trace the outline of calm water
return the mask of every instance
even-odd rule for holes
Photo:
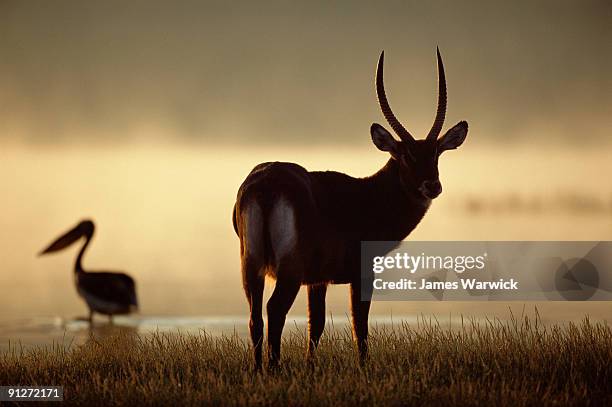
[[[88,336],[87,325],[77,319],[87,312],[73,286],[73,264],[78,247],[40,258],[35,255],[53,239],[86,216],[96,220],[96,234],[85,260],[85,267],[94,270],[120,270],[129,272],[137,281],[141,306],[140,315],[116,320],[119,328],[144,332],[159,329],[219,333],[244,332],[248,308],[242,292],[239,269],[238,242],[231,225],[231,209],[239,183],[256,163],[271,160],[297,161],[311,169],[335,169],[359,176],[371,174],[386,161],[384,155],[369,147],[342,150],[342,154],[317,148],[285,150],[220,148],[83,148],[64,150],[10,147],[0,150],[0,187],[2,192],[0,218],[0,346],[5,347],[8,341],[37,344]],[[420,240],[612,240],[612,185],[604,179],[612,170],[608,150],[549,150],[544,161],[539,152],[526,148],[507,150],[465,148],[460,152],[445,153],[439,164],[444,191],[410,239]],[[509,317],[509,307],[519,315],[525,304],[376,302],[371,309],[376,321],[385,322],[391,315],[411,321],[421,313],[441,318],[456,315]],[[598,320],[612,320],[612,303],[542,303],[537,306],[546,322],[577,320],[587,314]],[[340,286],[330,289],[328,310],[339,324],[345,324],[348,312],[347,286]],[[289,316],[301,327],[306,308],[304,294],[300,294]],[[104,318],[99,318],[99,330],[104,331]],[[526,310],[532,311],[534,304],[527,304]]]

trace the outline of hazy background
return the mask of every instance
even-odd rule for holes
[[[374,93],[373,78],[379,51],[386,49],[386,89],[395,112],[414,135],[425,135],[432,123],[436,105],[435,47],[440,45],[446,68],[449,96],[446,128],[465,118],[471,127],[463,148],[444,155],[439,165],[444,192],[410,238],[428,240],[612,240],[612,168],[611,3],[606,1],[476,2],[236,2],[160,2],[0,1],[0,346],[9,339],[43,343],[65,331],[83,332],[73,318],[87,311],[73,288],[72,271],[77,248],[39,259],[35,254],[83,217],[93,217],[98,227],[84,265],[91,269],[127,270],[137,281],[142,314],[119,322],[129,326],[244,329],[248,310],[240,282],[238,244],[231,225],[231,209],[240,183],[256,163],[271,160],[296,161],[311,169],[336,169],[359,177],[374,173],[387,158],[371,145],[368,129],[373,121],[384,123]],[[508,306],[520,314],[524,304],[374,303],[372,313],[375,318],[413,318],[421,313],[437,315],[508,316]],[[577,320],[586,314],[597,320],[611,320],[611,303],[539,303],[542,316],[549,321]],[[330,289],[328,311],[344,322],[349,309],[346,285]],[[300,321],[305,312],[305,296],[301,293],[290,315]]]
[[[311,144],[368,143],[367,130],[372,121],[381,120],[373,89],[373,74],[380,50],[387,50],[387,81],[392,105],[414,134],[426,134],[435,113],[435,46],[439,45],[446,63],[449,88],[449,122],[467,118],[481,143],[499,141],[506,143],[516,140],[598,144],[610,136],[612,53],[610,49],[612,6],[609,1],[392,1],[388,2],[336,1],[283,2],[137,1],[125,2],[41,1],[0,1],[0,138],[35,143],[121,143],[162,139],[174,142],[231,143]]]

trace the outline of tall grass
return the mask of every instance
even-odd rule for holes
[[[279,371],[256,374],[251,370],[250,346],[237,336],[213,337],[203,333],[199,335],[155,334],[145,336],[121,335],[99,339],[93,337],[85,345],[77,347],[56,346],[25,351],[14,347],[0,356],[0,385],[63,385],[67,402],[94,405],[176,404],[269,405],[476,405],[512,406],[541,405],[612,405],[612,330],[605,324],[585,321],[567,326],[542,326],[537,319],[521,318],[508,321],[493,320],[483,323],[465,321],[459,329],[445,328],[432,320],[423,320],[415,327],[402,322],[391,327],[373,328],[370,339],[370,361],[360,369],[349,330],[333,331],[323,337],[315,360],[311,364],[305,360],[306,333],[293,328],[284,338],[282,367]]]

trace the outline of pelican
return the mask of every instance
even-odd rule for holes
[[[136,310],[138,306],[134,280],[128,274],[116,272],[90,272],[83,269],[81,261],[94,233],[95,226],[91,220],[83,220],[73,228],[58,238],[39,254],[39,256],[59,251],[69,246],[84,237],[85,241],[77,256],[74,268],[75,276],[75,282],[78,294],[84,299],[89,309],[88,321],[91,325],[94,312],[110,316],[108,321],[112,322],[113,315],[128,314]]]

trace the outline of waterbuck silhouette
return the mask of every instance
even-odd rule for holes
[[[270,367],[278,366],[280,358],[281,336],[287,314],[301,286],[307,285],[309,338],[308,355],[312,357],[325,326],[325,297],[328,284],[349,284],[353,330],[361,362],[367,359],[368,317],[371,297],[361,295],[360,241],[400,241],[407,237],[423,218],[431,203],[442,191],[438,170],[438,158],[443,151],[459,148],[467,136],[468,122],[461,121],[440,137],[446,112],[447,92],[442,57],[437,49],[438,81],[438,106],[433,126],[424,140],[417,140],[406,130],[393,113],[386,97],[383,78],[384,50],[380,55],[375,79],[378,101],[385,118],[400,140],[396,140],[382,125],[373,123],[370,130],[373,143],[380,150],[390,154],[389,161],[378,171],[369,177],[357,178],[335,171],[309,171],[297,164],[284,162],[268,162],[257,165],[240,186],[233,212],[233,224],[240,241],[241,268],[244,289],[250,308],[250,334],[253,345],[255,366],[258,371],[262,366],[263,322],[262,309],[265,275],[276,280],[275,288],[267,304],[268,328],[268,358]]]

